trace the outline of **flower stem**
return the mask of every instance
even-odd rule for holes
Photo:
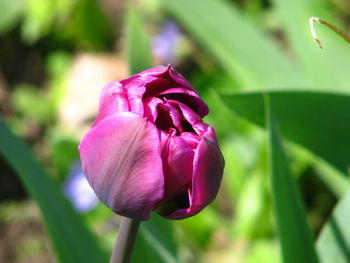
[[[133,248],[137,233],[139,228],[140,223],[141,222],[136,220],[125,217],[123,217],[122,220],[119,230],[118,236],[109,263],[129,263],[130,261]]]

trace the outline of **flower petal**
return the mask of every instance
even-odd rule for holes
[[[145,76],[155,76],[157,77],[162,75],[168,70],[168,66],[160,65],[154,67],[141,72],[136,75]]]
[[[129,111],[143,115],[143,107],[142,98],[145,92],[145,81],[136,75],[120,81],[116,83],[122,86],[122,88],[128,103],[128,111]]]
[[[177,195],[185,191],[191,184],[193,165],[194,151],[186,141],[182,138],[173,134],[168,137],[168,140],[165,146],[162,150],[162,155],[164,171],[165,179],[165,196],[168,200],[173,198]]]
[[[164,66],[157,66],[155,67],[139,73],[139,75],[147,76],[151,76],[159,78],[164,78],[170,80],[175,84],[175,83],[179,84],[185,88],[189,90],[196,91],[188,81],[169,64],[170,65]],[[175,86],[179,86],[177,85],[172,85]]]
[[[170,67],[169,73],[172,79],[177,83],[189,90],[192,90],[196,92],[196,91],[188,81],[178,72],[173,68],[168,65],[169,69]]]
[[[209,125],[208,125],[202,121],[201,117],[195,113],[192,109],[183,103],[180,102],[175,100],[168,100],[168,102],[176,107],[178,107],[181,112],[182,116],[189,126],[187,130],[191,131],[191,130],[195,132],[197,135],[201,136],[207,132]]]
[[[196,113],[201,117],[202,117],[206,116],[209,112],[209,108],[208,107],[198,95],[197,93],[180,87],[174,87],[166,90],[156,95],[159,97],[163,97],[169,100],[173,100],[178,101],[183,103],[189,107]]]
[[[189,199],[187,193],[192,184],[193,164],[194,153],[193,149],[194,143],[196,148],[198,144],[198,140],[195,142],[192,137],[188,143],[188,136],[176,136],[175,132],[169,135],[162,131],[162,155],[165,180],[165,196],[157,208],[157,212],[161,215],[165,217],[170,214],[179,209],[189,208]]]
[[[92,127],[96,126],[100,121],[113,114],[121,112],[129,111],[129,106],[127,98],[127,94],[124,90],[122,85],[118,82],[114,81],[109,83],[102,89],[100,98],[99,111],[98,115],[93,124]]]
[[[198,213],[206,206],[215,199],[219,188],[223,172],[224,162],[222,155],[216,143],[204,136],[201,140],[196,151],[194,159],[194,166],[192,182],[192,189],[189,189],[189,200],[190,206],[186,209],[181,209],[177,210],[165,217],[169,219],[183,219],[194,215]],[[211,138],[216,136],[212,127],[209,127],[207,136]]]
[[[145,83],[147,83],[147,87],[145,97],[154,96],[154,94],[158,93],[172,87],[181,87],[187,90],[197,93],[195,89],[191,85],[184,77],[169,65],[167,66],[158,66],[139,73],[135,76],[137,76]]]
[[[174,85],[174,83],[170,80],[165,78],[149,76],[146,76],[145,79],[145,83],[146,91],[144,95],[144,98],[155,96],[160,93],[166,91],[167,89],[171,89]]]
[[[148,220],[150,212],[154,209],[157,203],[163,198],[164,192],[164,181],[161,157],[160,156],[160,144],[159,133],[155,126],[144,118],[137,114],[131,113],[119,113],[104,119],[84,137],[79,147],[84,173],[99,199],[115,212],[121,215],[140,220]]]
[[[143,100],[144,104],[144,116],[147,117],[150,122],[154,123],[157,118],[158,114],[157,109],[158,105],[163,104],[163,101],[160,99],[156,97],[151,97]]]

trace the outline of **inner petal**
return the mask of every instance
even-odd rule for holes
[[[201,117],[198,115],[189,107],[183,103],[175,100],[168,100],[168,103],[172,105],[176,108],[177,108],[180,113],[181,117],[181,121],[183,129],[186,132],[190,132],[199,136],[201,136],[205,133],[206,133],[209,126],[205,123],[203,122]]]
[[[183,132],[181,121],[181,117],[177,109],[177,108],[172,105],[165,102],[165,103],[161,104],[157,104],[157,116],[155,121],[155,125],[161,130],[170,131],[171,128],[177,129],[175,130],[179,133]]]
[[[154,76],[154,80],[153,80],[145,85],[146,89],[145,94],[144,92],[143,98],[147,98],[155,95],[165,91],[166,90],[171,88],[173,84],[170,80],[163,78],[160,77],[156,78]]]
[[[158,108],[157,113],[157,118],[155,122],[155,124],[160,130],[164,130],[167,131],[171,129],[169,128],[174,128],[174,124],[171,117],[169,112],[167,108],[163,105],[159,105]]]
[[[184,88],[180,87],[176,87],[174,88],[168,89],[156,95],[161,98],[165,98],[169,100],[173,100],[181,102],[186,105],[190,108],[197,114],[201,117],[203,117],[209,113],[209,111],[208,107],[198,95],[195,91],[188,90]]]
[[[162,136],[161,139],[167,141],[162,143],[162,151],[163,169],[165,177],[165,196],[157,211],[162,215],[167,215],[178,209],[187,208],[189,207],[189,190],[191,188],[193,169],[194,150],[193,149],[193,141],[187,142],[187,136],[183,137],[172,134],[168,136]]]

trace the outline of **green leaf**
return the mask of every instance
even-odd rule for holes
[[[276,117],[274,109],[270,107],[269,97],[267,94],[265,98],[266,106],[266,118],[269,140],[269,151],[270,167],[272,190],[272,196],[275,212],[278,230],[281,242],[283,262],[288,263],[302,262],[309,263],[318,262],[313,242],[311,233],[308,227],[300,196],[297,189],[296,183],[290,171],[279,130],[278,123],[279,118]]]
[[[285,137],[305,147],[315,154],[319,156],[346,174],[350,163],[350,104],[350,95],[345,95],[321,92],[299,91],[276,91],[266,93],[270,96],[271,107],[278,119],[281,131]],[[263,93],[259,92],[253,92],[251,93],[238,93],[220,96],[229,108],[250,121],[264,127],[264,110]]]
[[[67,263],[86,262],[106,262],[106,257],[104,253],[100,248],[95,238],[86,226],[82,217],[77,214],[68,202],[63,196],[59,188],[49,176],[45,172],[40,164],[36,161],[28,147],[19,139],[13,135],[4,121],[0,118],[0,153],[12,167],[33,199],[36,201],[40,209],[48,231],[52,239],[57,255],[61,262]]]
[[[339,263],[346,263],[350,262],[350,229],[349,225],[350,217],[350,193],[349,189],[345,196],[340,200],[327,223],[323,229],[317,241],[317,249],[322,263],[336,262]]]
[[[304,71],[309,76],[313,86],[316,87],[330,90],[339,89],[347,90],[349,81],[348,74],[348,70],[350,66],[350,45],[329,29],[322,25],[315,24],[315,30],[324,47],[321,51],[312,39],[309,27],[309,18],[315,16],[325,19],[335,25],[337,21],[329,1],[309,0],[308,1],[302,0],[274,0],[277,12],[284,26],[285,31],[290,43],[296,54],[297,60],[299,60],[301,67]],[[340,28],[343,26],[336,25]]]
[[[138,11],[134,9],[131,5],[129,5],[126,20],[126,46],[127,58],[131,75],[133,75],[152,67],[152,62],[151,51],[149,42],[145,28],[142,20]]]
[[[245,87],[252,88],[293,86],[297,86],[301,84],[300,75],[296,73],[294,69],[288,61],[276,47],[269,41],[244,17],[235,9],[233,5],[221,0],[163,0],[169,11],[174,14],[189,32],[214,56],[229,75],[239,78],[241,82]]]

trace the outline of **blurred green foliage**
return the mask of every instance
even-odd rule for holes
[[[0,15],[0,33],[4,34],[5,33],[9,31],[19,20],[23,13],[24,5],[22,0],[15,1],[9,0],[1,0],[0,4],[1,8]]]
[[[187,47],[176,53],[179,57],[176,67],[193,85],[208,104],[211,112],[205,120],[215,127],[226,162],[225,173],[221,189],[216,201],[203,212],[189,219],[174,222],[155,217],[143,225],[138,237],[133,262],[233,262],[256,263],[300,262],[293,255],[301,237],[309,236],[307,224],[317,242],[317,252],[321,262],[349,262],[350,236],[347,225],[349,201],[348,189],[350,116],[348,85],[349,81],[350,47],[338,36],[321,25],[315,25],[316,31],[325,48],[321,52],[310,37],[308,21],[310,16],[319,16],[344,29],[349,25],[350,6],[347,0],[293,0],[150,0],[128,1],[86,0],[0,0],[0,111],[15,133],[29,143],[54,180],[41,170],[1,121],[0,129],[0,152],[12,165],[41,209],[58,256],[63,263],[86,256],[84,262],[105,257],[105,251],[112,249],[118,223],[113,214],[101,205],[79,217],[65,201],[58,189],[69,173],[72,163],[79,158],[77,148],[84,126],[95,116],[85,116],[72,130],[61,115],[70,94],[80,54],[102,55],[112,59],[123,58],[116,72],[121,72],[127,67],[132,74],[152,65],[152,61],[163,61],[151,55],[154,40],[164,22],[170,19],[180,25]],[[267,127],[264,97],[268,94],[270,99],[269,109],[278,117]],[[28,243],[30,253],[41,254],[34,236]],[[313,259],[313,245],[311,241],[302,244],[307,254]],[[306,217],[299,208],[293,210],[291,204],[300,199],[305,209]],[[0,211],[13,211],[13,205],[1,200]],[[84,237],[90,254],[79,249],[80,236]],[[295,183],[299,191],[280,191],[279,187],[286,187]],[[100,67],[111,68],[110,64],[93,61],[93,69]],[[268,153],[271,146],[279,154],[271,160]],[[271,177],[284,176],[282,182],[271,184]],[[339,202],[330,220],[326,223],[336,202]],[[76,99],[76,108],[81,108],[84,103]],[[271,140],[267,139],[264,129],[268,130]],[[98,249],[91,231],[97,236]],[[15,210],[13,217],[20,217]],[[284,225],[293,216],[292,222]]]

